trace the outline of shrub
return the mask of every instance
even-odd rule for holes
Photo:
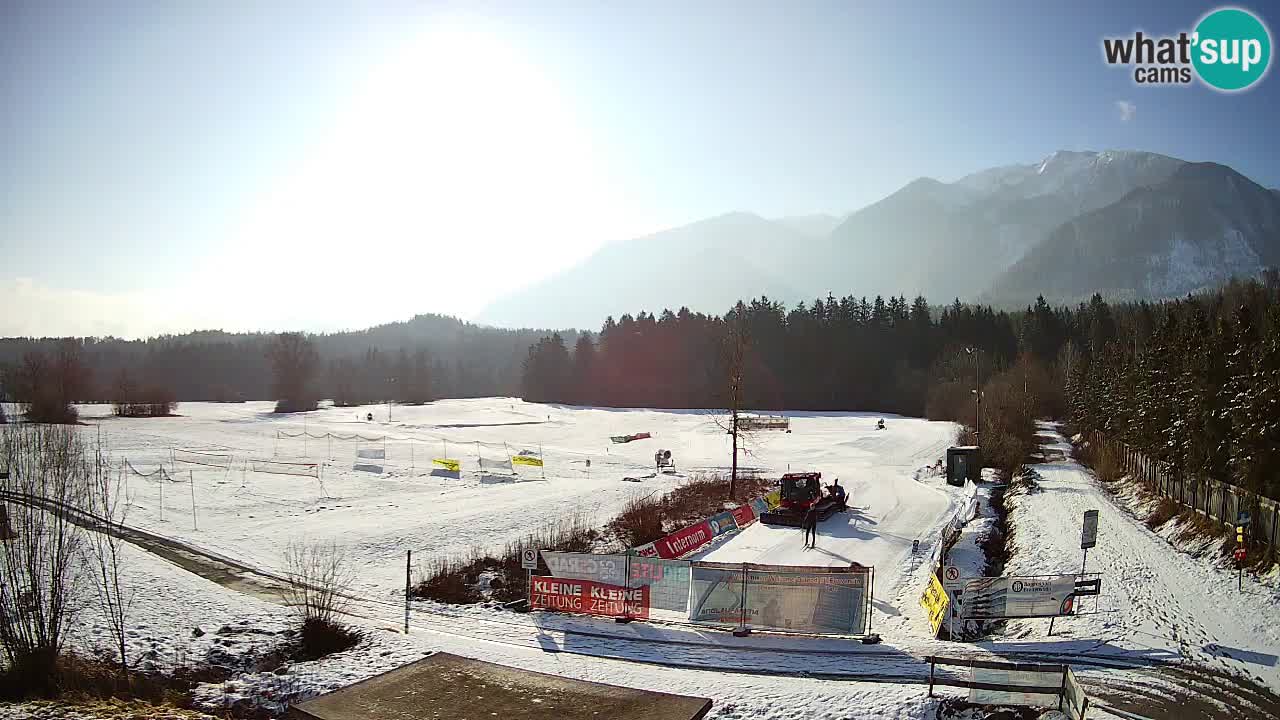
[[[294,611],[300,622],[298,642],[293,654],[296,659],[311,660],[352,647],[363,638],[363,634],[338,620],[349,604],[347,592],[354,578],[343,553],[336,543],[295,543],[290,544],[286,550],[285,557],[287,583],[280,593],[285,605]]]
[[[525,574],[520,561],[522,551],[527,548],[568,552],[590,552],[600,536],[591,516],[580,508],[547,522],[526,538],[506,544],[496,556],[474,548],[466,557],[435,556],[428,560],[424,578],[415,585],[411,594],[415,597],[453,604],[477,603],[485,598],[485,591],[478,582],[482,574],[489,573],[493,578],[488,589],[489,597],[503,602],[526,598],[527,594]]]
[[[1152,530],[1156,530],[1168,522],[1179,513],[1179,507],[1177,503],[1168,498],[1162,498],[1144,521],[1147,527]]]

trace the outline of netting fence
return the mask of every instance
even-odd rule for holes
[[[543,551],[541,557],[549,574],[531,576],[530,599],[531,608],[619,618],[687,623],[733,629],[845,636],[869,634],[875,568],[859,566],[830,567],[713,563],[640,557],[635,555],[571,553]]]

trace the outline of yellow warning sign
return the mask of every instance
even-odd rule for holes
[[[932,630],[936,637],[949,604],[949,598],[944,588],[934,573],[930,578],[930,583],[922,597],[920,603],[924,609],[928,612]]]

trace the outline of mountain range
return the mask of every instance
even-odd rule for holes
[[[594,329],[608,316],[686,306],[695,311],[721,313],[739,299],[764,296],[790,304],[827,295],[923,295],[936,304],[958,298],[1014,307],[1029,304],[1041,293],[1052,302],[1075,302],[1097,292],[1116,299],[1160,299],[1180,296],[1280,265],[1280,191],[1266,189],[1224,165],[1190,162],[1150,152],[1112,150],[1100,152],[1058,151],[1036,163],[985,169],[949,183],[921,177],[883,199],[846,216],[812,215],[768,219],[749,213],[733,213],[604,247],[576,266],[494,302],[481,313],[478,321],[505,326],[564,326]]]

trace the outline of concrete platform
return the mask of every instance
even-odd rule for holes
[[[527,671],[443,653],[436,654],[417,662],[294,706],[288,715],[295,720],[433,720],[556,719],[661,720],[701,720],[711,708],[711,700],[620,687]]]

